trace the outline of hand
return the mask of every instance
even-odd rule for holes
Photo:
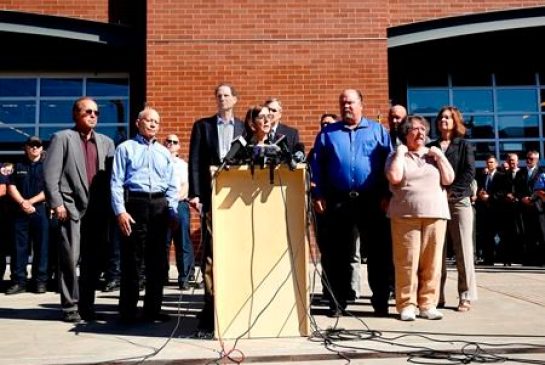
[[[435,146],[433,146],[429,148],[428,152],[428,156],[433,157],[436,161],[444,156],[442,150]]]
[[[117,218],[118,225],[122,234],[128,237],[132,233],[132,229],[131,224],[134,224],[135,222],[131,215],[127,212],[123,212],[118,215]]]
[[[200,203],[200,199],[199,197],[195,197],[189,200],[189,202],[190,206],[197,210],[200,215],[202,212],[202,204]]]
[[[522,203],[529,206],[533,205],[533,203],[530,197],[526,196],[521,199]]]
[[[319,214],[323,214],[325,212],[326,208],[326,203],[325,199],[321,198],[317,198],[319,199],[315,199],[313,203],[315,212]]]
[[[54,209],[54,213],[58,220],[62,222],[63,222],[69,219],[69,214],[64,205],[62,205],[55,208]]]
[[[175,231],[178,228],[179,224],[179,218],[177,212],[171,211],[169,209],[169,228],[171,231]]]
[[[24,213],[29,214],[31,214],[35,212],[36,210],[34,206],[26,199],[21,202],[20,206]]]
[[[408,151],[407,145],[401,144],[396,147],[396,155],[400,156],[404,156]]]

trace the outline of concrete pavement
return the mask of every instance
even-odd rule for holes
[[[167,286],[163,310],[174,318],[167,323],[124,326],[118,323],[116,310],[119,292],[103,293],[97,291],[97,311],[104,314],[96,323],[74,325],[61,322],[58,294],[48,292],[41,295],[27,293],[9,296],[0,293],[0,364],[89,364],[94,363],[115,364],[123,362],[158,364],[196,364],[248,362],[274,364],[405,364],[409,361],[432,364],[499,362],[506,364],[520,363],[517,359],[545,365],[545,269],[504,268],[498,266],[478,269],[479,300],[468,313],[456,313],[456,272],[449,269],[447,285],[447,307],[443,311],[445,318],[439,321],[419,319],[413,322],[398,321],[392,301],[390,318],[373,317],[368,297],[361,298],[348,307],[353,316],[342,317],[337,320],[326,316],[326,309],[316,297],[310,313],[315,335],[310,337],[248,339],[221,341],[190,338],[196,327],[196,314],[202,306],[202,289],[180,292],[176,286]],[[366,283],[365,270],[363,265],[362,283]],[[364,284],[363,295],[370,293]],[[176,275],[176,269],[171,269],[171,275]],[[315,292],[321,291],[317,284]],[[326,338],[326,329],[331,330]]]

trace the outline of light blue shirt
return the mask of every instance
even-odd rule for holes
[[[234,120],[233,118],[225,120],[220,116],[218,114],[217,119],[218,141],[219,147],[220,159],[223,160],[223,159],[229,151],[231,147],[231,143],[233,139],[234,133]]]
[[[169,151],[162,145],[154,140],[149,142],[138,134],[134,139],[128,140],[122,143],[117,147],[114,158],[111,185],[112,205],[115,215],[126,212],[125,206],[124,191],[127,190],[135,192],[158,193],[160,192],[165,193],[170,211],[176,213],[178,204],[176,178],[174,171],[174,164]]]

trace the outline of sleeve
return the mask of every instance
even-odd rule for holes
[[[65,142],[66,138],[62,138],[59,134],[54,134],[48,149],[46,157],[44,161],[44,169],[45,191],[46,199],[50,207],[54,209],[64,204],[60,191],[61,179],[63,171],[63,165],[67,148]]]
[[[193,126],[190,139],[189,155],[188,164],[189,188],[189,198],[197,197],[201,197],[200,184],[200,158],[202,147],[202,138],[200,128],[200,123],[198,120]]]
[[[450,195],[455,198],[461,198],[466,196],[466,192],[470,192],[470,186],[472,181],[475,177],[475,162],[473,146],[470,142],[463,140],[460,149],[460,159],[458,162],[458,167],[453,166],[455,169],[456,176],[454,181],[449,190]]]
[[[124,185],[126,173],[126,165],[127,151],[125,147],[125,141],[116,149],[113,161],[112,172],[110,184],[111,190],[111,202],[113,211],[116,216],[122,213],[126,212],[124,194]]]
[[[310,160],[310,167],[312,172],[311,177],[312,194],[314,198],[323,198],[324,195],[325,173],[326,166],[325,165],[326,152],[324,143],[325,137],[323,132],[320,132],[316,137],[313,149],[313,154]]]
[[[171,214],[176,214],[178,205],[178,180],[176,176],[175,170],[175,165],[173,159],[168,154],[167,159],[166,173],[167,183],[166,197]]]

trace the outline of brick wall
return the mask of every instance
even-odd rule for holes
[[[0,10],[4,10],[25,12],[49,15],[84,19],[94,21],[107,22],[108,18],[109,0],[18,0],[0,0]]]

